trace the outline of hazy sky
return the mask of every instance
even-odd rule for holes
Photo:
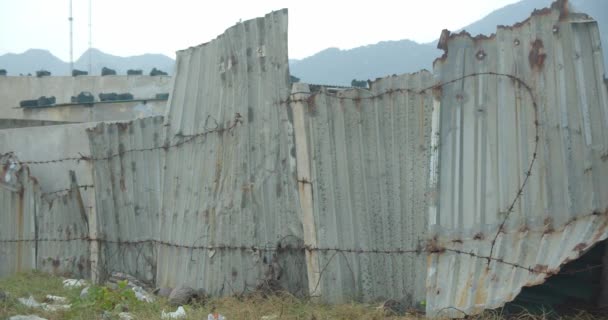
[[[439,37],[441,29],[457,30],[497,9],[518,0],[423,0],[327,1],[311,0],[289,1],[267,0],[223,0],[215,1],[193,0],[92,0],[92,45],[107,53],[122,56],[136,55],[146,53],[162,53],[174,58],[175,51],[211,40],[241,19],[247,20],[281,8],[289,8],[289,58],[303,58],[329,47],[348,49],[385,40],[410,39],[419,42],[429,42]],[[69,60],[69,0],[0,0],[0,55],[8,52],[20,53],[30,48],[46,49],[65,61]],[[72,0],[74,23],[74,61],[88,48],[89,0]]]

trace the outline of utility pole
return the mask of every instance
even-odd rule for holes
[[[73,25],[72,6],[72,0],[70,0],[69,15],[70,33],[70,75],[72,74],[74,69],[73,58]]]

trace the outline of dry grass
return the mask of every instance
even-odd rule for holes
[[[287,294],[277,296],[265,297],[258,295],[239,298],[235,297],[211,299],[203,305],[196,305],[184,306],[187,314],[186,319],[206,319],[213,308],[230,320],[243,319],[262,319],[265,315],[267,319],[301,319],[306,320],[337,319],[364,319],[368,320],[383,319],[422,319],[413,315],[397,317],[385,314],[377,305],[356,304],[334,305],[330,306],[303,299],[299,299]],[[36,272],[16,275],[8,278],[0,279],[0,290],[8,292],[10,296],[8,300],[0,303],[0,319],[4,319],[17,314],[25,315],[34,314],[50,320],[61,319],[102,319],[102,312],[99,307],[80,299],[80,288],[72,289],[63,288],[62,278]],[[73,307],[68,311],[49,312],[38,309],[29,308],[18,302],[17,298],[32,295],[41,303],[47,294],[62,296],[68,298]],[[161,319],[161,311],[175,311],[163,298],[153,303],[138,302],[129,304],[129,312],[137,319]],[[505,319],[499,312],[491,311],[478,316],[468,317],[477,320],[493,320]],[[510,319],[525,320],[556,319],[555,315],[537,315],[523,314]],[[584,313],[569,318],[579,320],[592,320],[599,319]],[[117,312],[112,312],[113,319],[118,319]]]

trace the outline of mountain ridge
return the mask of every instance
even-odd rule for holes
[[[437,40],[427,43],[419,43],[406,39],[379,42],[345,50],[333,47],[325,49],[309,57],[301,59],[290,59],[290,73],[306,83],[349,86],[352,79],[363,80],[373,79],[393,74],[412,73],[423,69],[432,70],[433,60],[442,55],[443,51],[436,48]],[[484,17],[454,32],[465,30],[473,36],[480,34],[487,35],[495,33],[498,25],[512,25],[528,18],[533,10],[551,6],[552,0],[523,0],[495,10]],[[126,74],[127,69],[142,69],[145,75],[154,67],[172,74],[175,61],[169,57],[161,54],[146,54],[128,57],[114,56],[93,48],[91,53],[93,74],[98,76],[102,67],[114,68],[120,74]],[[69,75],[69,63],[60,60],[49,52],[38,49],[31,49],[21,54],[6,54],[0,57],[0,69],[7,69],[8,75],[35,74],[36,70],[45,69],[56,75]],[[587,13],[598,22],[603,45],[605,66],[608,66],[608,0],[569,0],[574,11]],[[88,51],[75,61],[74,68],[81,70],[88,70]],[[34,58],[35,53],[39,55],[39,59]]]

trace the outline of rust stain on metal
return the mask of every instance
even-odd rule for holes
[[[574,250],[579,252],[579,255],[583,251],[588,247],[587,243],[581,243],[577,244],[574,248]]]
[[[23,189],[18,194],[19,199],[17,203],[17,223],[18,239],[23,239],[24,229],[23,231],[24,225],[23,227],[24,221],[24,209],[23,211],[24,204],[24,200]],[[17,244],[16,270],[18,272],[23,271],[22,268],[23,241],[19,241]]]
[[[487,286],[485,285],[478,285],[477,290],[475,290],[475,298],[474,300],[476,305],[482,305],[487,299],[488,294],[487,291]],[[484,270],[478,280],[478,283],[481,284],[485,283],[487,277],[489,272],[489,268],[484,268]]]
[[[543,68],[544,62],[546,58],[546,54],[544,50],[544,46],[542,40],[538,39],[537,39],[530,45],[532,45],[532,49],[531,49],[528,57],[530,66],[533,69],[537,69],[539,70]]]

